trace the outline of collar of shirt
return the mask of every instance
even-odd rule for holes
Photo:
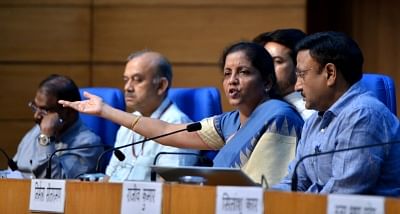
[[[318,113],[318,117],[319,117],[321,121],[321,125],[320,129],[322,130],[326,128],[334,118],[338,115],[348,106],[351,101],[357,97],[360,93],[364,93],[367,91],[362,85],[360,81],[359,81],[354,84],[336,101],[327,111]]]
[[[166,111],[172,104],[172,102],[169,98],[165,98],[162,102],[160,106],[152,113],[150,117],[153,118],[160,119],[162,116]],[[142,115],[140,112],[136,111],[132,114],[139,115],[143,116]]]

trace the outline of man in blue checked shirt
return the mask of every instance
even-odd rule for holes
[[[361,82],[362,74],[363,57],[360,49],[354,41],[342,33],[332,32],[322,32],[308,36],[297,44],[297,80],[295,88],[302,94],[306,103],[306,108],[318,110],[318,114],[313,114],[304,125],[295,160],[289,165],[289,174],[278,184],[273,189],[290,190],[295,164],[304,156],[309,154],[356,147],[382,143],[393,143],[400,142],[400,126],[399,119],[382,103],[363,87]],[[400,144],[396,144],[379,146],[334,153],[307,158],[300,162],[296,172],[298,176],[297,190],[307,192],[326,194],[332,193],[355,194],[364,194],[390,196],[400,196]]]

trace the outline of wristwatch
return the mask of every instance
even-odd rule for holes
[[[45,146],[49,145],[50,143],[55,141],[55,137],[54,136],[50,136],[50,137],[44,134],[40,134],[38,138],[38,141],[40,145]]]

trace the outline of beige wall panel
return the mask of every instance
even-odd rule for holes
[[[213,0],[145,0],[147,1],[139,0],[94,0],[94,4],[99,5],[114,5],[118,4],[141,5],[197,5],[211,5],[215,6],[246,5],[255,5],[284,6],[305,6],[305,0],[287,0],[283,1],[269,0],[221,0],[217,1]]]
[[[2,139],[0,142],[0,148],[1,148],[6,151],[7,154],[11,157],[13,157],[17,150],[18,145],[20,141],[24,135],[34,124],[33,120],[19,121],[1,121],[0,119],[0,127]],[[4,169],[7,165],[6,161],[4,157],[0,157],[0,169]]]
[[[52,0],[1,0],[0,5],[8,5],[6,6],[14,5],[41,5],[39,6],[48,5],[58,5],[62,6],[69,5],[89,5],[91,1],[92,0],[56,0],[58,1]]]
[[[90,54],[89,50],[90,44],[90,23],[89,8],[68,7],[62,8],[38,7],[31,8],[27,7],[19,8],[0,8],[0,61],[7,61],[86,61],[90,59]]]
[[[188,65],[179,65],[174,67],[174,78],[173,87],[204,87],[208,86],[217,87],[222,87],[222,75],[217,65],[213,66],[212,65],[208,66]]]
[[[242,7],[231,8],[219,7],[215,8],[199,7],[143,7],[139,8],[131,7],[120,8],[116,7],[109,8],[96,8],[94,16],[94,61],[121,61],[132,51],[148,48],[163,52],[173,63],[180,62],[186,63],[195,62],[216,63],[223,48],[229,43],[243,39],[251,39],[261,32],[284,27],[295,27],[305,29],[305,15],[303,7],[294,8]]]
[[[210,86],[219,88],[221,95],[221,99],[224,111],[232,110],[232,108],[227,101],[223,92],[222,87],[222,76],[217,66],[213,66],[179,65],[173,65],[174,73],[173,82],[172,87],[201,87]],[[93,86],[98,86],[115,87],[123,89],[123,85],[122,78],[124,66],[122,65],[98,65],[94,67],[93,76]]]
[[[2,106],[0,113],[0,121],[6,119],[28,119],[32,118],[32,113],[26,104],[34,98],[37,87],[41,80],[42,80],[49,75],[54,73],[67,75],[75,81],[78,86],[85,86],[89,85],[89,70],[88,66],[72,65],[52,65],[54,66],[46,65],[28,65],[10,66],[0,65],[0,71],[1,75],[0,82],[0,91],[3,91],[0,95],[0,106]]]
[[[222,85],[222,76],[217,66],[213,66],[211,65],[207,66],[191,65],[173,65],[173,87],[198,87],[211,86],[218,87]],[[117,87],[123,89],[123,79],[124,65],[122,64],[120,65],[95,65],[93,68],[93,86]]]
[[[123,74],[125,66],[122,62],[118,64],[110,65],[94,65],[93,70],[93,77],[92,75],[93,82],[93,86],[102,87],[114,87],[118,88],[123,89]]]

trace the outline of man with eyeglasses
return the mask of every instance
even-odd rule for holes
[[[295,89],[301,93],[305,101],[306,108],[318,110],[304,124],[300,140],[297,147],[295,160],[290,164],[288,175],[277,185],[271,188],[285,190],[292,190],[323,194],[362,194],[388,196],[400,196],[400,145],[395,143],[400,142],[400,120],[364,86],[361,80],[363,73],[363,55],[357,43],[345,34],[338,32],[320,32],[308,36],[297,44],[297,80]],[[298,180],[292,179],[295,172]],[[304,158],[311,154],[315,157]]]
[[[50,155],[57,149],[71,148],[83,146],[101,145],[101,139],[88,129],[79,118],[79,114],[74,110],[67,108],[63,108],[56,102],[61,99],[66,99],[72,101],[80,100],[79,90],[75,83],[68,77],[59,75],[51,75],[40,83],[34,99],[28,105],[34,113],[34,118],[36,125],[25,135],[20,143],[16,154],[13,159],[17,162],[18,167],[22,174],[26,178],[44,178]],[[51,178],[64,179],[72,179],[82,174],[95,171],[96,161],[101,152],[103,151],[102,147],[95,148],[83,149],[59,152],[52,158],[52,171]]]

